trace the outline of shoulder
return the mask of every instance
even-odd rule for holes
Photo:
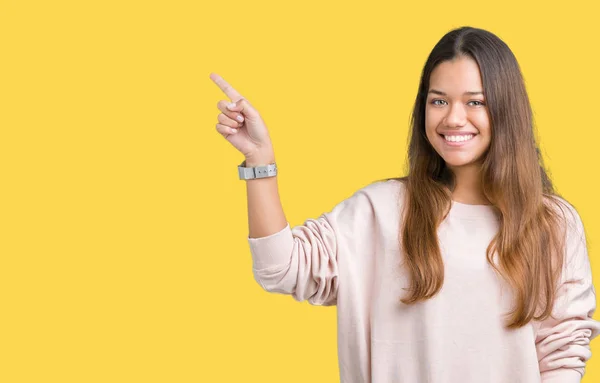
[[[387,179],[375,181],[362,187],[355,192],[354,195],[363,195],[369,198],[375,203],[381,202],[382,203],[386,203],[391,200],[398,201],[405,191],[405,184],[399,178],[390,178],[392,179]]]
[[[350,197],[340,203],[346,206],[354,206],[363,209],[377,210],[382,209],[388,210],[393,206],[398,206],[399,203],[404,192],[404,183],[396,179],[386,179],[375,181],[361,187],[352,193]]]
[[[569,269],[569,275],[574,274],[586,273],[589,266],[589,258],[587,252],[587,241],[583,222],[580,215],[574,205],[561,196],[554,195],[547,198],[547,202],[551,203],[551,207],[557,215],[560,228],[560,233],[564,241],[564,255],[566,259],[562,269]]]
[[[584,229],[581,217],[574,205],[561,196],[557,195],[550,195],[545,197],[544,201],[549,208],[557,215],[562,226],[562,229],[566,231],[567,236],[579,236],[583,235]]]
[[[372,182],[357,189],[351,195],[340,202],[329,212],[325,214],[328,218],[337,220],[339,222],[353,222],[353,224],[360,223],[366,225],[372,224],[375,221],[386,220],[395,215],[402,200],[403,186],[402,182],[395,179],[387,179]]]

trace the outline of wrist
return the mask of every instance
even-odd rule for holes
[[[263,156],[259,156],[247,157],[245,159],[246,167],[251,167],[264,166],[275,163],[275,159],[274,155],[267,155]]]
[[[249,153],[245,155],[246,166],[249,167],[263,166],[271,164],[275,162],[275,156],[272,144],[268,142],[257,147]]]

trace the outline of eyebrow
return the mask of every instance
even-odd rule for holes
[[[432,93],[444,96],[448,95],[447,94],[441,91],[434,89],[430,89],[428,93]],[[481,91],[467,91],[469,92],[465,92],[464,95],[475,95],[479,94],[483,95],[483,92]]]

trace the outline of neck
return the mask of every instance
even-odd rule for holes
[[[483,192],[481,176],[481,165],[472,164],[467,166],[455,167],[449,167],[454,174],[455,178],[455,187],[452,193],[452,199],[461,203],[477,205],[478,204],[490,205],[490,201],[485,196]]]

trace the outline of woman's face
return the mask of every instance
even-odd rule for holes
[[[444,160],[450,169],[454,169],[470,165],[480,165],[491,142],[491,130],[488,110],[484,96],[480,72],[477,64],[473,59],[466,57],[461,57],[453,60],[440,63],[433,71],[430,78],[430,86],[427,97],[425,118],[426,134],[429,141],[436,151]]]

